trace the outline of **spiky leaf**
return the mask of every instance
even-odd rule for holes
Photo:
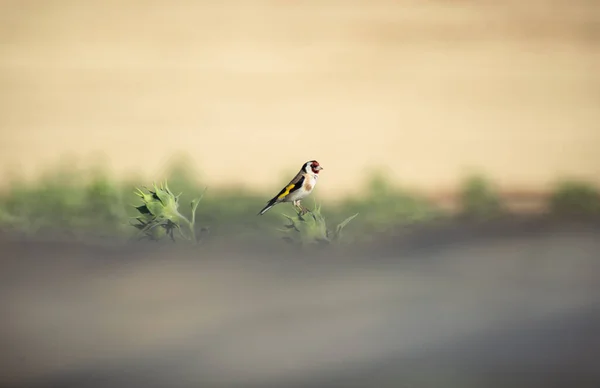
[[[354,218],[358,216],[359,213],[357,213],[347,218],[339,224],[337,226],[334,235],[334,239],[338,240],[341,236],[343,228],[345,228]]]
[[[195,214],[200,198],[191,202],[193,213],[191,222],[178,211],[179,203],[179,195],[174,195],[169,188],[167,183],[159,185],[153,184],[153,190],[148,190],[148,195],[139,189],[135,193],[141,198],[143,205],[136,207],[140,214],[137,218],[138,224],[134,226],[147,235],[148,238],[154,239],[162,237],[166,234],[174,240],[174,232],[176,228],[185,240],[197,241],[194,228]],[[185,232],[181,229],[185,226]]]
[[[298,209],[295,216],[282,215],[290,222],[283,225],[284,229],[279,229],[288,236],[283,237],[284,240],[298,245],[329,244],[331,241],[330,236],[333,235],[333,240],[337,240],[341,234],[341,230],[353,219],[358,215],[358,213],[348,218],[338,225],[333,233],[329,231],[324,217],[321,213],[321,207],[316,205],[314,209],[304,214]]]

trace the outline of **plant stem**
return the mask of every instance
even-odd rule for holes
[[[186,220],[189,228],[193,243],[196,244],[197,244],[197,240],[195,231],[194,224]]]
[[[197,243],[197,240],[195,232],[194,223],[189,221],[186,217],[178,213],[177,217],[178,217],[179,224],[185,224],[187,227],[189,231],[190,239],[195,243]]]

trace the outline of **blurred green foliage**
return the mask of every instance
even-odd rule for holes
[[[125,229],[127,217],[122,204],[120,187],[99,171],[92,171],[88,174],[84,174],[64,164],[57,169],[46,173],[36,183],[26,183],[22,181],[14,181],[9,191],[1,198],[0,207],[0,213],[4,214],[4,224],[26,233],[44,232],[54,234],[68,234],[75,235],[92,230],[100,234],[122,233]]]
[[[575,180],[564,180],[556,184],[549,199],[548,207],[551,213],[560,216],[577,216],[600,215],[600,194],[597,189],[587,183]]]
[[[491,181],[478,174],[466,177],[460,186],[459,197],[460,214],[463,218],[485,220],[497,217],[505,212],[500,196]]]
[[[360,213],[360,230],[356,233],[352,233],[357,228],[351,228],[348,234],[350,238],[361,240],[369,240],[371,236],[389,232],[399,226],[432,221],[445,215],[441,209],[426,198],[414,192],[391,185],[389,180],[382,173],[374,172],[366,184],[365,195],[352,197],[343,200],[337,206],[327,207],[325,213],[330,218],[342,220],[349,214]]]
[[[100,168],[79,172],[68,163],[51,170],[33,183],[15,179],[0,196],[0,227],[32,234],[40,232],[64,235],[72,237],[101,236],[117,236],[127,240],[135,236],[139,231],[131,225],[131,220],[139,216],[140,197],[136,193],[137,187],[151,187],[151,183],[140,179],[116,181]],[[160,176],[156,176],[156,180],[167,180],[171,191],[176,194],[183,193],[177,198],[180,204],[189,204],[208,189],[195,213],[195,236],[210,235],[210,239],[243,240],[254,242],[281,240],[281,232],[292,219],[298,221],[294,207],[281,204],[259,218],[255,213],[263,207],[271,193],[256,193],[242,187],[207,187],[201,181],[201,173],[190,168],[186,160],[178,160]],[[391,232],[402,226],[428,223],[454,216],[419,193],[392,185],[384,174],[371,173],[363,194],[340,199],[336,202],[318,201],[318,191],[312,198],[324,206],[312,207],[309,199],[302,204],[316,211],[315,229],[328,238],[327,225],[332,226],[342,223],[350,215],[361,214],[344,227],[344,242],[365,242],[380,234]],[[459,198],[458,216],[474,219],[489,219],[508,212],[492,182],[479,175],[469,177],[462,182]],[[548,202],[548,209],[554,214],[600,214],[597,189],[580,182],[567,181],[558,185]],[[192,207],[182,205],[178,211],[187,220],[192,220]]]

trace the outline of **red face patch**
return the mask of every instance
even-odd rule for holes
[[[318,168],[320,166],[318,162],[317,161],[313,161],[311,164],[311,168],[313,172],[314,173],[318,174],[320,170],[316,168]]]

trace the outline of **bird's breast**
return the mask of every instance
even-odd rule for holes
[[[304,184],[304,190],[308,192],[312,191],[312,190],[316,184],[317,180],[317,177],[314,175],[307,175]]]

